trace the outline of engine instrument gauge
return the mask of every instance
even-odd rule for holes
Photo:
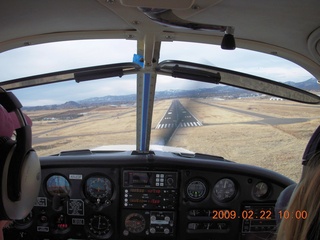
[[[187,196],[190,200],[199,201],[205,198],[208,192],[207,187],[204,181],[202,180],[193,180],[187,184],[186,192]]]
[[[104,239],[109,238],[112,234],[110,221],[106,216],[100,215],[93,215],[89,220],[89,230],[92,235],[100,239]]]
[[[254,186],[253,191],[253,193],[254,197],[259,198],[259,199],[264,198],[268,195],[269,191],[269,187],[267,183],[263,182],[259,182]]]
[[[125,227],[129,232],[134,233],[138,233],[142,232],[145,228],[146,226],[146,222],[144,217],[140,214],[136,213],[132,213],[127,216],[125,220]]]
[[[236,186],[233,180],[232,180],[228,178],[224,178],[222,179],[221,179],[214,185],[213,190],[213,194],[214,198],[220,202],[225,202],[230,201],[235,197],[236,193]]]
[[[71,190],[69,181],[64,177],[60,175],[51,175],[53,176],[49,177],[46,183],[46,189],[48,193],[52,196],[58,196],[63,197],[68,196]]]
[[[85,185],[85,192],[87,197],[94,202],[102,200],[109,200],[112,196],[113,192],[112,188],[112,184],[110,180],[108,178],[99,176],[95,176],[87,179]]]

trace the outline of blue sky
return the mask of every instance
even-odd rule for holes
[[[10,80],[17,78],[39,74],[76,68],[122,62],[131,62],[136,50],[136,42],[128,40],[86,40],[75,43],[71,41],[60,43],[54,43],[25,47],[11,51],[8,51],[0,54],[0,70],[1,72],[0,81]],[[206,44],[174,43],[162,43],[162,54],[159,61],[170,59],[189,61],[230,69],[264,77],[283,82],[288,81],[303,81],[313,77],[312,75],[293,63],[274,56],[256,53],[239,49],[232,51],[221,50],[219,46],[215,46]],[[75,84],[72,82],[64,83],[61,89],[62,84],[54,84],[49,86],[43,86],[24,90],[20,90],[15,92],[18,97],[25,106],[53,104],[56,103],[62,103],[72,100],[76,101],[90,97],[134,93],[136,84],[134,75],[121,78],[111,79]],[[158,90],[187,88],[194,87],[194,85],[182,85],[183,81],[178,81],[174,78],[174,85],[172,79],[164,76],[159,76],[157,86]]]

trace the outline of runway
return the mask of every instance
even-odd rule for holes
[[[196,127],[203,126],[202,122],[198,120],[195,116],[184,107],[179,100],[173,100],[169,108],[163,117],[157,125],[155,129],[176,128]]]

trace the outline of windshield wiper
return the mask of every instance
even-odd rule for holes
[[[303,103],[314,104],[320,104],[320,97],[316,95],[301,89],[290,86],[286,84],[248,74],[211,66],[181,61],[171,60],[167,60],[158,64],[156,71],[160,74],[166,75],[198,81],[217,84],[222,84],[253,91],[278,97]]]

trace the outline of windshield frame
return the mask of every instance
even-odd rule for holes
[[[136,59],[131,62],[115,63],[54,72],[4,81],[0,82],[7,90],[22,89],[27,89],[32,86],[42,86],[71,81],[80,82],[89,82],[92,80],[100,79],[108,86],[109,80],[113,81],[112,77],[132,76],[136,76],[136,102],[135,109],[136,117],[135,130],[136,144],[131,144],[130,149],[134,149],[137,154],[147,154],[156,149],[162,149],[162,151],[167,151],[180,153],[185,151],[181,145],[179,150],[171,146],[162,147],[150,145],[152,142],[151,133],[154,129],[153,117],[154,111],[154,105],[157,101],[156,92],[156,87],[163,84],[163,77],[172,76],[175,78],[181,78],[204,83],[210,83],[212,87],[221,84],[241,88],[275,96],[281,98],[304,102],[314,105],[318,105],[320,97],[307,91],[296,88],[286,84],[250,74],[205,64],[175,60],[164,60],[158,63],[161,44],[156,44],[154,50],[156,58],[149,62],[144,60],[144,57],[151,54],[142,48],[144,41],[137,41],[137,52],[142,52],[142,55],[138,54]],[[193,152],[197,152],[192,149],[187,149]],[[99,150],[104,152],[104,147]],[[98,149],[94,147],[91,149]]]

